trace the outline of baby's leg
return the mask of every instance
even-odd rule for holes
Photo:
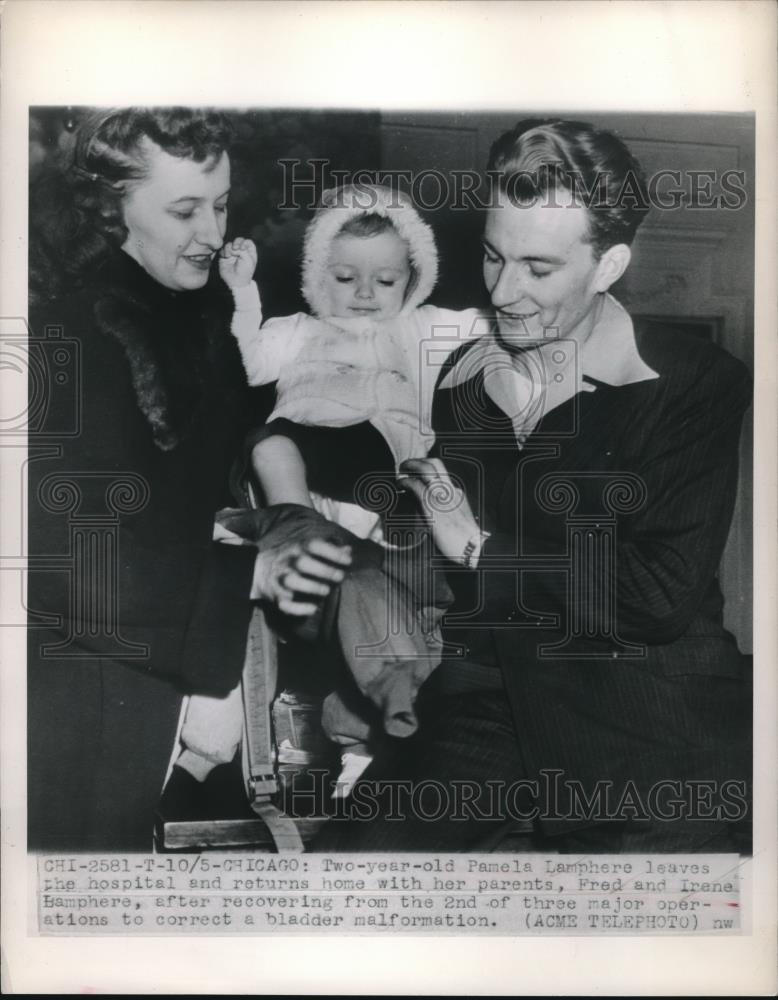
[[[344,697],[339,691],[331,692],[325,699],[322,708],[322,729],[329,739],[341,747],[341,769],[332,798],[347,798],[353,785],[372,760],[372,753],[368,746],[371,736],[372,723],[361,714],[353,695]]]
[[[312,507],[305,466],[301,453],[294,441],[282,435],[276,434],[265,438],[256,444],[252,451],[252,464],[261,487],[267,504],[293,503],[308,507]]]

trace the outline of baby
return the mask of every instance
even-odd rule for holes
[[[432,598],[410,580],[425,576],[417,564],[409,574],[401,536],[385,533],[385,521],[370,499],[380,496],[389,509],[401,502],[395,474],[404,460],[426,456],[434,440],[429,428],[432,393],[440,363],[465,339],[487,329],[477,310],[457,312],[423,304],[436,283],[438,264],[434,236],[403,193],[377,185],[347,186],[326,191],[305,238],[302,291],[312,312],[262,321],[259,291],[252,279],[258,260],[253,242],[238,238],[223,248],[219,272],[232,291],[236,307],[232,322],[250,385],[277,382],[277,402],[268,422],[254,437],[253,464],[266,504],[293,503],[311,508],[357,536],[383,544],[393,568],[351,573],[341,586],[338,622],[341,645],[359,690],[380,710],[385,731],[394,736],[409,736],[417,726],[412,703],[421,684],[441,660],[435,627],[447,599]],[[323,724],[328,736],[360,757],[365,767],[370,723],[336,693],[325,699]],[[435,368],[425,362],[424,347],[434,349]],[[397,617],[407,619],[397,628]]]
[[[437,278],[437,254],[432,233],[402,193],[378,186],[348,186],[324,192],[322,204],[306,235],[303,268],[303,293],[314,315],[300,314],[261,322],[258,290],[252,281],[257,254],[251,241],[237,240],[225,247],[219,267],[236,300],[233,326],[251,385],[277,381],[277,405],[256,441],[253,463],[267,503],[292,502],[314,507],[365,538],[380,519],[359,504],[359,487],[380,469],[388,473],[387,482],[404,459],[426,455],[434,440],[428,428],[431,392],[437,371],[423,364],[420,354],[424,342],[469,336],[478,314],[473,310],[461,313],[421,305],[431,292]],[[340,505],[321,504],[322,496]]]

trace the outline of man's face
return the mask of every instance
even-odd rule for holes
[[[484,251],[483,274],[496,314],[500,336],[506,345],[524,346],[538,340],[575,337],[581,343],[586,340],[594,324],[599,292],[606,290],[612,281],[606,280],[607,267],[595,258],[591,244],[587,242],[588,219],[585,207],[569,205],[569,198],[543,199],[528,207],[516,206],[501,192],[499,203],[489,210],[483,239]]]

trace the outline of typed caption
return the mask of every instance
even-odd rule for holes
[[[736,855],[673,855],[589,856],[525,854],[501,855],[292,855],[208,854],[73,856],[40,855],[30,859],[37,888],[37,932],[42,935],[299,933],[379,933],[386,930],[441,934],[470,932],[509,935],[546,934],[634,934],[691,935],[742,932],[741,859]]]

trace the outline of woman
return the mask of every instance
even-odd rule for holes
[[[250,401],[238,352],[229,331],[230,302],[208,278],[224,239],[230,183],[230,123],[222,114],[203,110],[130,108],[102,112],[85,121],[78,132],[61,205],[46,207],[41,226],[31,225],[31,355],[52,358],[47,381],[34,383],[45,412],[42,432],[30,437],[28,721],[29,849],[148,851],[153,817],[173,740],[182,690],[226,692],[236,683],[243,663],[254,555],[250,549],[212,544],[214,512],[227,503],[228,470],[248,423]],[[79,376],[63,385],[56,368],[60,348],[71,354]]]

